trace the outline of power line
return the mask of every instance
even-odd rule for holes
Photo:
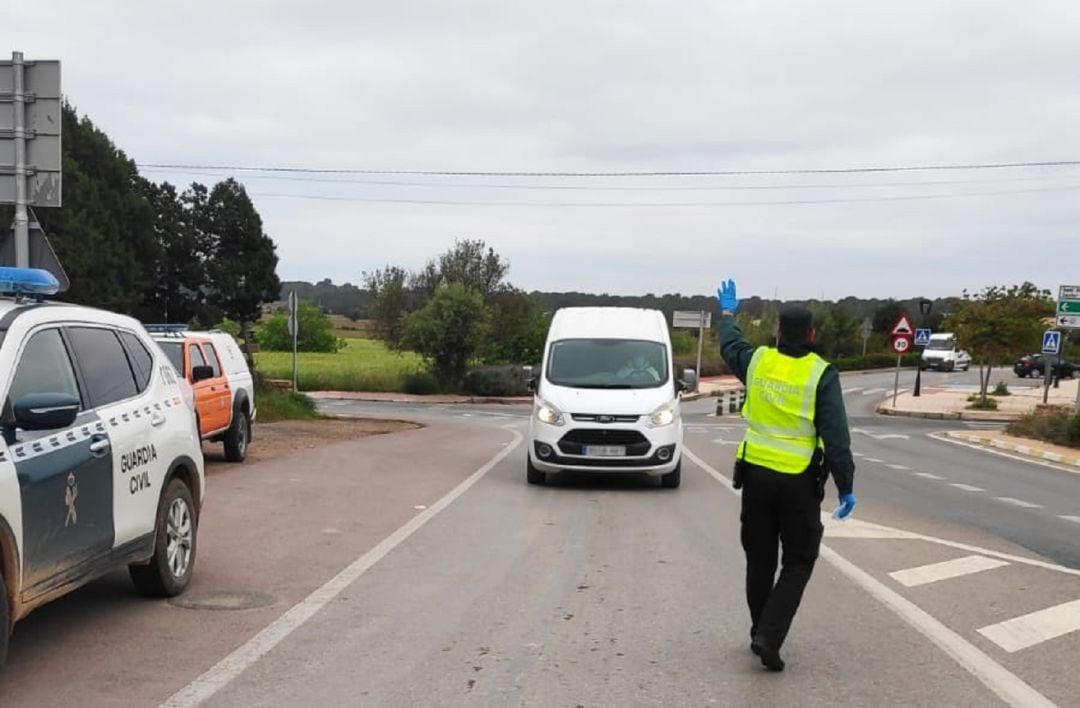
[[[253,197],[299,199],[323,201],[351,202],[381,204],[444,206],[518,207],[598,208],[666,208],[798,205],[914,201],[1013,195],[1080,190],[1080,184],[1071,186],[945,194],[905,195],[875,197],[833,198],[790,200],[733,201],[719,202],[504,202],[455,200],[431,200],[400,198],[357,197],[305,194],[269,193],[250,193]]]
[[[138,167],[166,170],[196,171],[201,170],[302,174],[397,175],[456,177],[560,177],[579,178],[674,177],[749,176],[830,174],[861,174],[930,171],[989,170],[1046,167],[1061,167],[1080,166],[1080,159],[999,163],[941,164],[919,165],[797,169],[751,170],[654,171],[600,172],[438,170],[394,170],[380,169],[231,165],[193,165],[158,163],[138,163]]]
[[[604,191],[617,192],[640,191],[754,191],[824,189],[873,189],[897,187],[948,186],[976,184],[1047,181],[1073,177],[1067,174],[982,179],[932,180],[889,182],[743,185],[683,185],[679,186],[637,185],[604,186],[592,185],[566,185],[525,183],[513,184],[502,183],[434,182],[364,179],[327,178],[266,174],[249,174],[246,179],[281,181],[316,184],[409,187],[449,189],[547,190],[558,191]],[[223,173],[195,170],[184,174],[203,177],[221,177]],[[143,166],[149,171],[157,171],[162,168]]]

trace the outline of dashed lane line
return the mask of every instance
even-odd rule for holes
[[[830,547],[822,543],[820,550],[821,555],[849,579],[887,607],[909,625],[928,639],[1010,706],[1030,708],[1054,708],[1055,704],[981,650],[925,611],[839,554]],[[687,448],[682,453],[695,464],[734,494],[739,493],[731,488],[729,480]],[[962,545],[946,541],[945,545]]]
[[[1008,562],[980,555],[971,555],[950,560],[906,569],[889,573],[890,577],[906,587],[914,587],[936,582],[965,576],[1010,565]]]
[[[886,466],[893,470],[906,471],[910,471],[911,468],[903,465],[897,464],[887,464]]]
[[[448,493],[357,559],[325,584],[294,605],[276,620],[164,702],[160,708],[195,708],[210,698],[258,661],[314,616],[372,567],[468,490],[513,451],[525,438],[508,424],[504,428],[514,436],[512,442]]]
[[[884,461],[880,459],[876,458],[874,458],[866,457],[865,460],[872,463],[883,463]]]
[[[971,492],[984,492],[985,489],[975,486],[967,484],[961,483],[950,483],[950,486],[954,487],[961,490]]]
[[[1037,504],[1014,498],[1010,497],[996,497],[997,500],[1010,504],[1024,508],[1032,509],[1043,508],[1042,505]]]
[[[1066,515],[1060,515],[1059,518],[1070,521],[1076,523],[1080,523],[1080,516]]]
[[[944,481],[945,478],[931,473],[925,472],[915,472],[915,475],[923,478],[932,480],[937,481]]]
[[[1080,630],[1080,600],[1075,600],[1017,617],[1003,622],[978,629],[979,633],[999,646],[1007,652],[1013,653],[1061,636]]]

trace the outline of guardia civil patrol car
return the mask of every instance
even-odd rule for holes
[[[11,627],[30,611],[113,569],[126,564],[136,588],[145,595],[170,596],[183,592],[190,580],[195,562],[198,519],[204,493],[204,466],[190,391],[184,391],[170,362],[136,320],[106,311],[40,300],[41,295],[57,292],[57,280],[46,271],[0,267],[0,292],[15,294],[0,298],[0,497],[0,662],[6,655]]]

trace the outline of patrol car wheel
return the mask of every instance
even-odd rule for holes
[[[224,447],[226,459],[231,462],[242,462],[246,456],[246,452],[250,438],[250,422],[246,413],[238,407],[234,412],[232,424],[224,436]]]
[[[150,562],[143,566],[130,566],[129,571],[137,591],[147,596],[170,597],[178,595],[185,590],[191,578],[196,556],[196,540],[197,522],[191,493],[186,484],[176,478],[169,482],[158,509],[154,554]]]
[[[679,488],[681,481],[681,459],[680,459],[673,471],[661,476],[661,486],[665,488]]]
[[[9,638],[9,626],[8,605],[5,584],[2,571],[0,571],[0,666],[2,666],[6,660]]]

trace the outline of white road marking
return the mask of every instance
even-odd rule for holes
[[[877,393],[881,393],[887,390],[883,388],[872,388],[870,389],[866,389],[862,391],[862,395],[865,396],[873,395]]]
[[[847,394],[861,391],[863,387],[850,387],[848,388],[843,388],[842,391],[843,394]]]
[[[903,465],[897,464],[889,464],[886,466],[891,469],[905,471],[910,471],[911,468]]]
[[[713,440],[713,442],[722,445],[739,445],[741,441],[730,441],[719,438]]]
[[[1060,515],[1059,518],[1077,523],[1080,523],[1080,516],[1064,515]]]
[[[514,441],[444,496],[416,516],[287,611],[276,620],[164,702],[160,708],[194,708],[210,698],[268,653],[333,600],[367,571],[480,480],[522,442],[523,436],[516,430],[506,427],[514,435]]]
[[[1080,474],[1080,465],[1075,466],[1055,463],[1035,458],[1015,455],[1005,451],[986,447],[978,444],[952,438],[942,433],[930,433],[928,436],[937,440],[1004,457],[1015,461],[1033,464],[1075,474]]]
[[[905,434],[887,433],[881,434],[873,433],[861,428],[852,428],[851,432],[868,436],[876,440],[895,439],[909,439],[910,436]]]
[[[1055,704],[989,656],[926,612],[822,543],[820,551],[823,557],[853,582],[891,610],[904,621],[923,635],[1010,706],[1029,708],[1055,708]],[[740,494],[731,488],[729,480],[688,449],[684,449],[684,455],[734,494]],[[948,546],[954,544],[938,538]],[[1065,570],[1080,575],[1080,571]]]
[[[950,560],[906,569],[889,573],[890,577],[906,587],[913,587],[948,579],[960,577],[1009,565],[1006,561],[978,555],[971,555]]]
[[[883,463],[883,460],[876,458],[874,458],[866,457],[865,460],[872,463]]]
[[[946,478],[931,473],[923,472],[916,472],[915,475],[923,478],[938,481],[942,481]]]
[[[956,488],[964,491],[973,492],[981,492],[985,491],[985,489],[971,485],[966,484],[962,483],[950,483],[950,485]]]
[[[1024,508],[1044,508],[1040,505],[1010,497],[996,497],[997,500]]]
[[[853,450],[852,455],[855,457],[859,458],[863,458],[864,456],[864,454],[858,452],[854,452]]]
[[[1080,600],[1075,600],[1014,618],[1000,623],[979,629],[978,632],[995,643],[1007,652],[1013,653],[1069,633],[1080,630]]]

